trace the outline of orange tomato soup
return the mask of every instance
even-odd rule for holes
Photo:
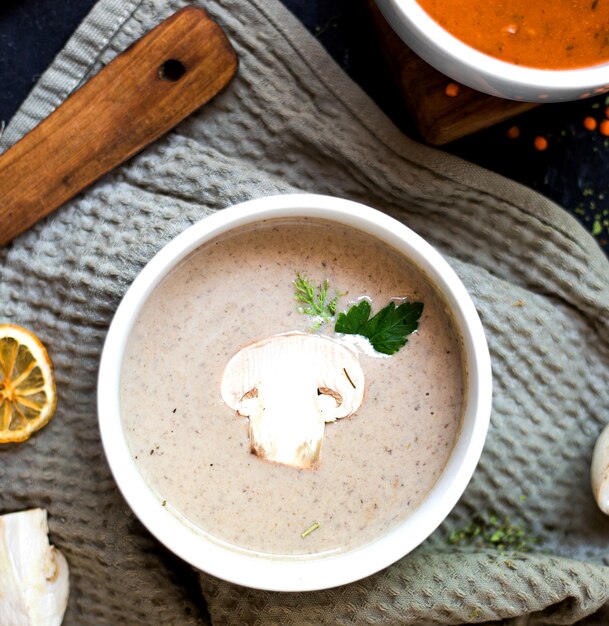
[[[564,69],[590,66],[609,61],[609,0],[417,0],[419,5],[437,22],[448,31],[468,45],[496,58],[519,65],[547,69]]]

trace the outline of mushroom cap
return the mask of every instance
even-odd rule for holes
[[[288,333],[271,337],[248,345],[233,356],[226,366],[221,383],[221,395],[226,404],[243,415],[248,415],[246,411],[248,396],[253,397],[254,391],[270,378],[278,376],[291,387],[290,380],[296,386],[305,387],[305,392],[318,393],[329,397],[320,399],[324,421],[329,422],[351,415],[359,408],[363,399],[365,380],[356,351],[334,339],[321,335],[301,333]]]

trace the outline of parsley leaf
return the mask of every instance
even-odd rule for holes
[[[345,313],[343,312],[339,314],[335,327],[335,331],[347,334],[363,334],[361,330],[368,320],[371,310],[371,305],[367,300],[363,300],[358,304],[354,305]]]
[[[371,308],[370,304],[367,300],[363,300],[346,311],[339,314],[335,327],[335,331],[340,333],[361,335],[367,338],[376,351],[391,356],[407,343],[407,336],[416,330],[423,310],[423,302],[405,302],[397,306],[393,301],[369,319]]]

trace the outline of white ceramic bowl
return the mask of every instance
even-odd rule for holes
[[[432,66],[459,82],[489,94],[515,100],[538,102],[552,102],[573,100],[589,97],[609,90],[609,63],[587,68],[564,70],[549,70],[529,68],[502,61],[481,52],[467,45],[449,33],[427,14],[415,0],[376,0],[379,8],[391,26],[407,45]]]
[[[153,535],[173,552],[196,567],[223,579],[250,587],[281,591],[304,591],[331,587],[363,578],[393,563],[423,542],[445,518],[463,493],[478,462],[486,436],[491,407],[491,371],[489,354],[482,326],[474,306],[461,281],[439,253],[407,227],[378,211],[350,201],[324,196],[298,194],[261,198],[228,208],[193,225],[158,252],[142,271],[124,296],[108,332],[101,360],[98,384],[98,413],[103,446],[116,482],[131,508]],[[179,519],[164,507],[142,477],[129,451],[121,420],[119,396],[120,373],[126,342],[139,312],[150,294],[171,269],[202,244],[230,230],[266,219],[299,216],[331,220],[366,232],[387,243],[423,270],[447,301],[463,339],[465,358],[468,371],[464,417],[454,449],[442,474],[423,503],[399,526],[367,545],[335,555],[311,557],[284,557],[258,555],[234,549],[210,540],[194,527]]]

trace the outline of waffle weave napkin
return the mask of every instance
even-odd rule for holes
[[[240,71],[228,89],[170,133],[0,251],[0,320],[19,323],[33,329],[48,346],[56,367],[59,401],[57,414],[48,426],[24,444],[0,450],[1,512],[40,506],[49,510],[51,538],[70,560],[72,589],[65,625],[234,624],[454,624],[499,621],[506,624],[609,624],[609,519],[597,510],[588,487],[591,448],[609,413],[609,265],[591,237],[559,207],[519,185],[440,152],[423,147],[403,136],[277,0],[211,0],[200,3],[225,29],[240,57]],[[299,190],[348,197],[388,212],[432,242],[448,259],[472,295],[486,330],[493,361],[494,407],[488,441],[479,466],[463,498],[440,529],[414,553],[366,580],[328,591],[300,594],[269,593],[241,588],[194,571],[159,545],[132,514],[115,486],[102,451],[96,419],[96,374],[104,336],[118,303],[136,274],[161,246],[192,223],[221,208],[254,197]],[[3,134],[2,149],[9,147],[129,44],[186,2],[179,0],[100,0],[39,82]],[[476,515],[496,513],[542,540],[534,552],[514,553],[446,542],[452,531],[467,526]]]

